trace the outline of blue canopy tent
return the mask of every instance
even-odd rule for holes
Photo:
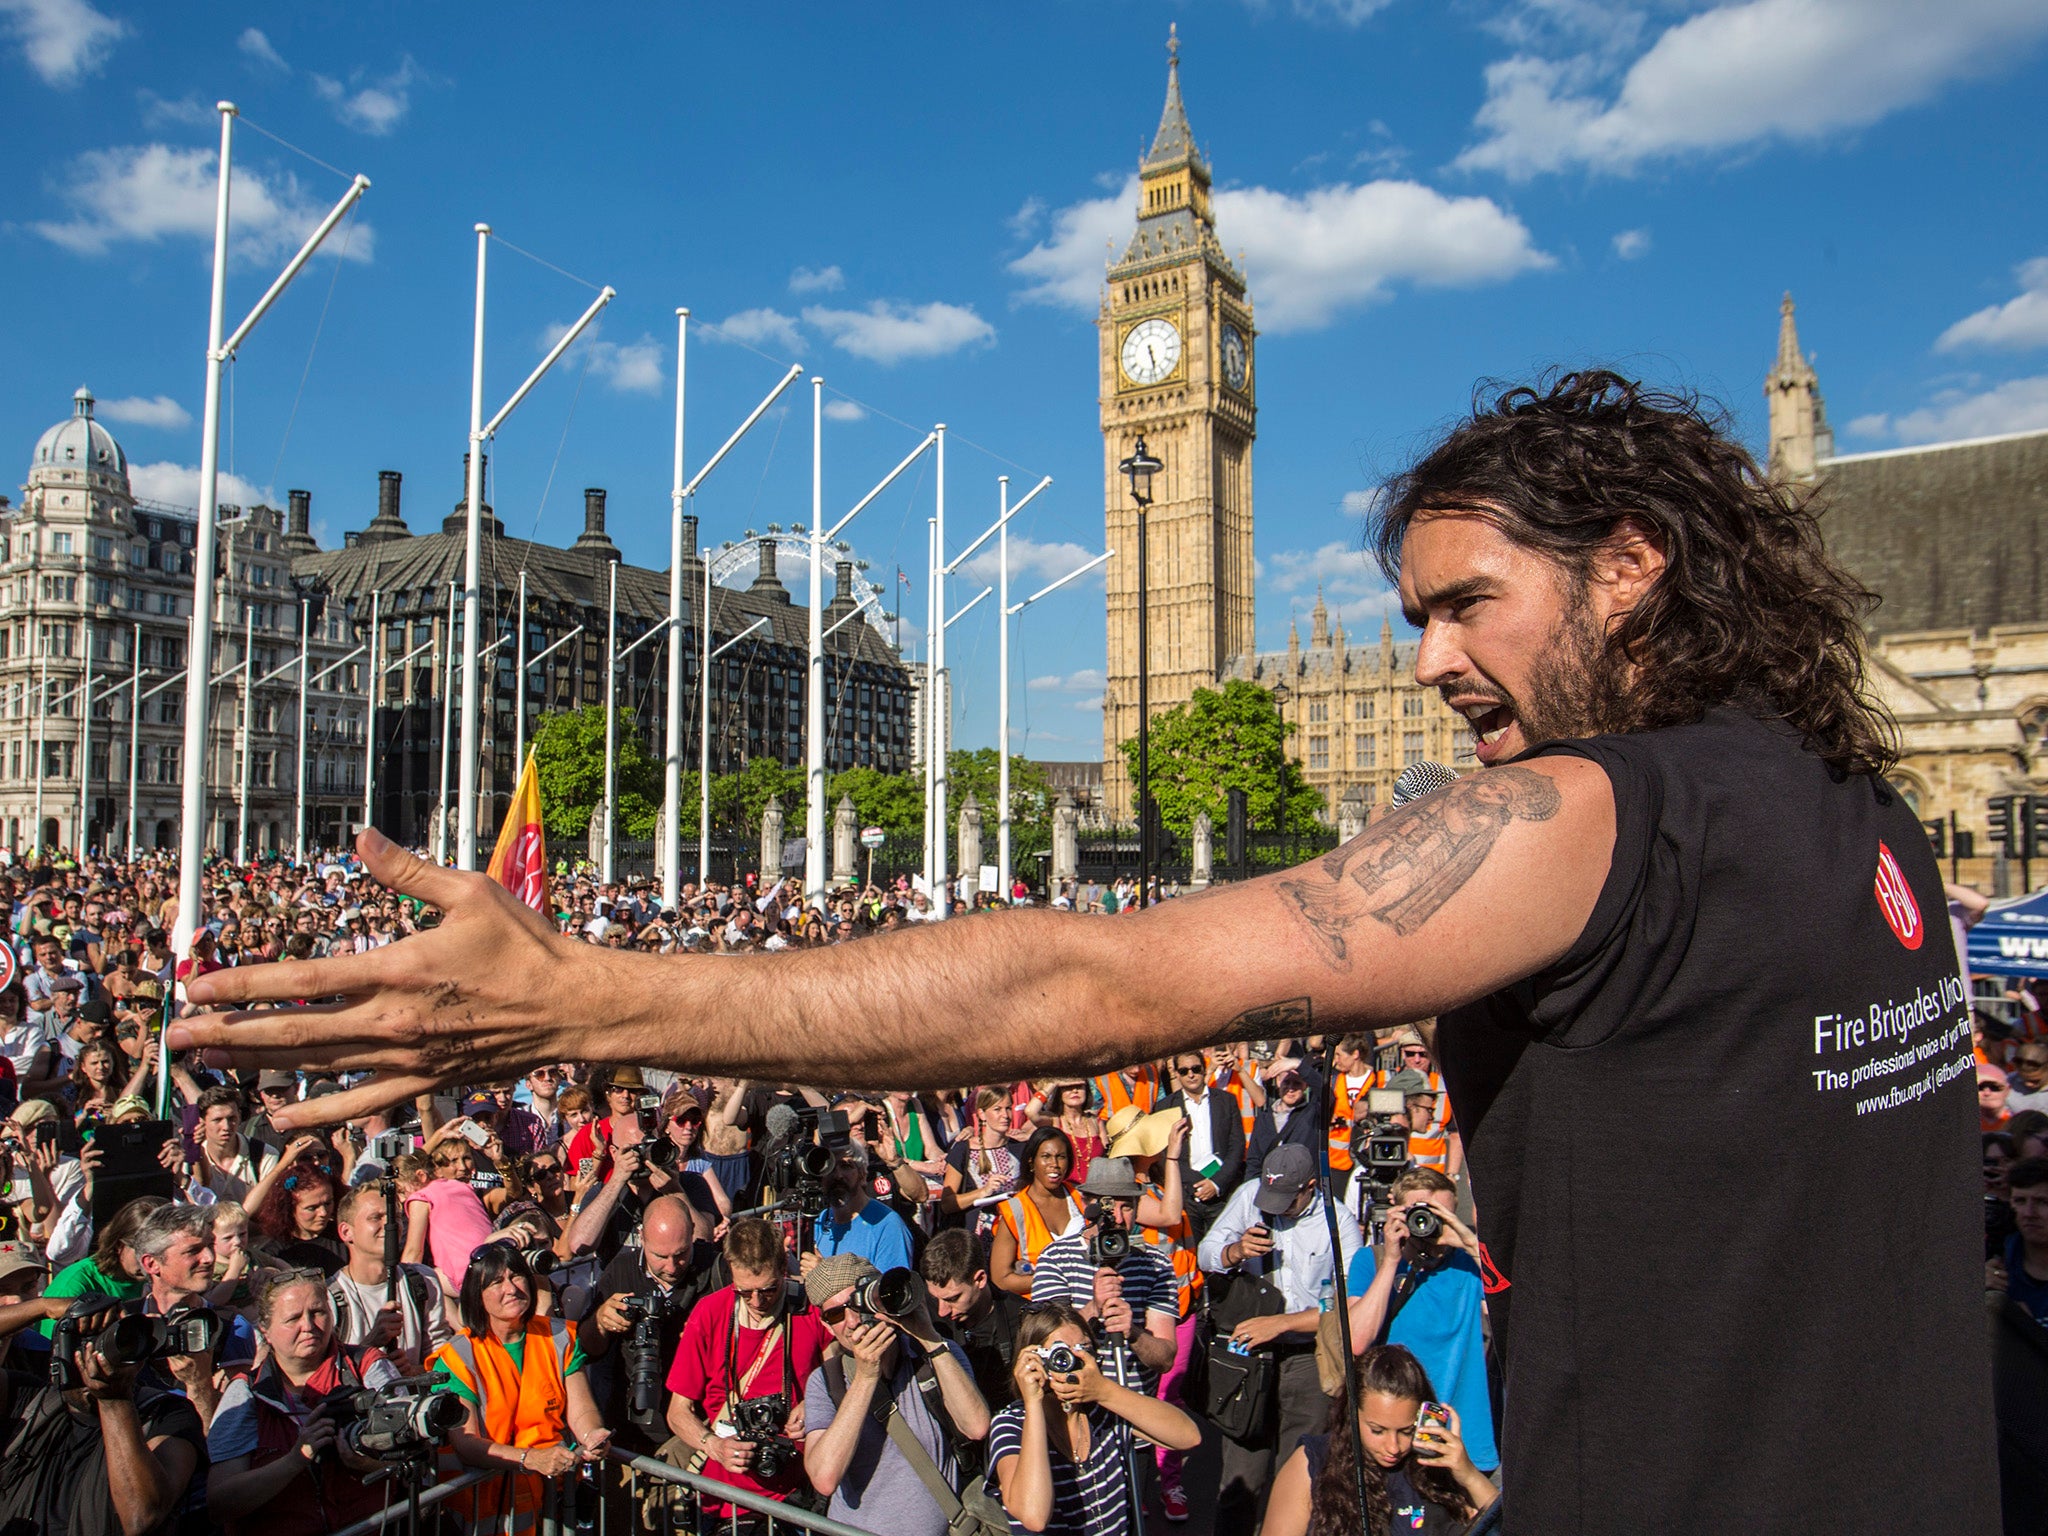
[[[1968,967],[1973,976],[2048,977],[2048,890],[1993,904],[1982,919],[1968,931]]]

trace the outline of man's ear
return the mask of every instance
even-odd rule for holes
[[[1630,612],[1663,574],[1667,563],[1663,540],[1654,529],[1634,518],[1624,518],[1593,558],[1591,576],[1593,583],[1606,589],[1610,595],[1609,621]]]

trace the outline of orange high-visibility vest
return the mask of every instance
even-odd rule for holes
[[[1029,1276],[1035,1267],[1036,1259],[1048,1244],[1061,1234],[1052,1232],[1035,1205],[1022,1191],[1005,1200],[998,1208],[997,1219],[1014,1237],[1017,1249],[1016,1270]],[[1081,1198],[1069,1190],[1066,1197],[1075,1216],[1079,1216],[1082,1210]]]
[[[1203,1283],[1192,1222],[1183,1205],[1183,1214],[1174,1226],[1162,1229],[1142,1223],[1133,1224],[1132,1234],[1169,1260],[1176,1279],[1179,1316],[1184,1320],[1190,1316]],[[1157,1183],[1146,1181],[1142,1187],[1157,1200],[1164,1201],[1163,1189]]]
[[[1329,1160],[1332,1173],[1349,1171],[1354,1167],[1351,1149],[1354,1104],[1362,1101],[1374,1085],[1372,1074],[1367,1074],[1354,1099],[1346,1074],[1336,1073],[1331,1083],[1332,1115],[1328,1137]]]
[[[566,1366],[574,1347],[575,1325],[559,1318],[535,1318],[527,1324],[522,1363],[516,1367],[508,1350],[488,1333],[480,1338],[463,1329],[437,1351],[427,1364],[444,1368],[450,1376],[476,1394],[486,1437],[495,1443],[522,1449],[561,1443],[567,1425]],[[449,1502],[465,1520],[484,1519],[497,1530],[510,1508],[515,1533],[532,1529],[542,1502],[545,1481],[537,1474],[514,1471],[451,1497]]]
[[[1152,1112],[1158,1093],[1155,1067],[1147,1065],[1136,1068],[1132,1073],[1133,1083],[1126,1087],[1122,1073],[1110,1073],[1092,1080],[1096,1092],[1101,1100],[1100,1114],[1105,1120],[1127,1106],[1135,1104],[1143,1114]]]

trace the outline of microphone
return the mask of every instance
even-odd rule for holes
[[[765,1128],[767,1143],[785,1142],[794,1136],[799,1127],[799,1119],[793,1108],[785,1103],[776,1103],[766,1111]]]
[[[1453,770],[1434,762],[1422,761],[1408,766],[1398,776],[1391,791],[1391,805],[1396,808],[1444,788],[1457,780],[1458,776]]]

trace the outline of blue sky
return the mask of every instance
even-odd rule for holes
[[[122,0],[0,0],[0,84],[9,102],[0,263],[15,344],[0,375],[0,446],[24,472],[35,436],[89,383],[151,494],[195,500],[217,98],[241,105],[232,314],[242,313],[346,180],[253,129],[375,183],[350,225],[345,258],[318,260],[257,332],[234,370],[231,500],[308,487],[323,543],[369,520],[380,468],[403,470],[411,526],[431,530],[459,496],[468,400],[474,221],[564,272],[493,246],[486,389],[494,409],[591,295],[566,274],[619,289],[593,344],[577,348],[508,423],[493,453],[493,499],[509,530],[564,542],[580,527],[582,486],[608,487],[613,534],[632,560],[665,563],[677,304],[692,308],[687,455],[697,464],[793,361],[827,378],[826,502],[843,510],[940,419],[954,430],[947,477],[955,549],[994,516],[996,475],[1056,481],[1020,520],[1018,582],[1035,587],[1102,548],[1093,312],[1105,242],[1128,235],[1131,174],[1161,110],[1168,22],[1179,24],[1188,114],[1218,178],[1221,240],[1244,254],[1262,330],[1255,484],[1261,644],[1278,646],[1321,582],[1353,630],[1375,631],[1386,596],[1360,555],[1356,500],[1466,405],[1476,380],[1595,360],[1719,396],[1756,443],[1781,291],[1792,289],[1843,451],[2048,426],[2048,205],[2041,196],[2048,0],[1214,0],[1189,3],[679,7],[133,5]],[[1039,757],[1099,752],[1100,583],[1087,580],[1020,621],[1017,748]],[[809,516],[808,390],[733,453],[697,501],[710,540]],[[932,479],[913,470],[848,531],[878,582],[922,567]],[[993,740],[995,634],[986,603],[953,631],[960,742]],[[906,599],[906,634],[921,625],[923,581]]]

